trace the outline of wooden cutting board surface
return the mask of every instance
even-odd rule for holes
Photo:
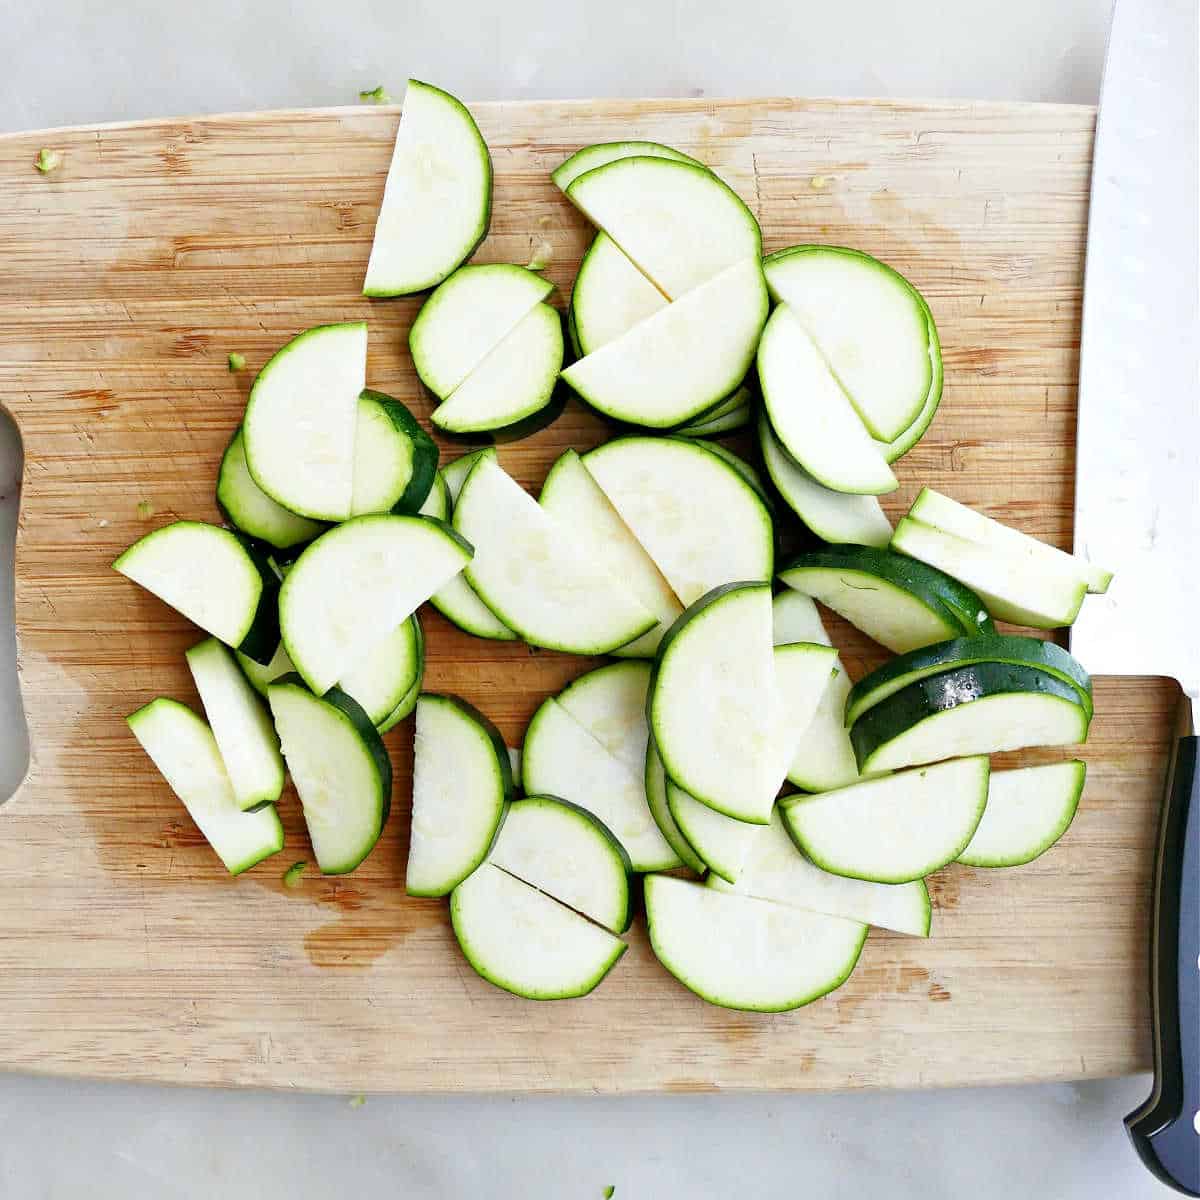
[[[359,293],[399,110],[355,108],[148,122],[0,138],[0,398],[22,430],[26,461],[15,579],[20,675],[33,750],[28,780],[0,814],[0,1066],[35,1072],[337,1090],[653,1090],[854,1088],[1099,1076],[1147,1067],[1146,936],[1152,853],[1173,684],[1098,680],[1086,795],[1068,836],[1037,863],[1007,872],[949,867],[932,879],[933,937],[927,941],[873,931],[850,982],[804,1010],[767,1017],[710,1008],[678,985],[653,961],[639,920],[623,962],[590,998],[548,1005],[517,1000],[478,980],[457,952],[443,903],[404,896],[412,722],[387,735],[397,774],[393,814],[379,847],[354,875],[282,887],[282,870],[309,855],[295,794],[284,795],[285,853],[232,881],[125,728],[123,716],[159,693],[198,703],[182,655],[198,631],[108,568],[113,556],[140,535],[179,516],[215,520],[214,471],[256,369],[292,334],[316,323],[361,318],[370,322],[368,382],[428,414],[405,350],[417,299],[367,302]],[[668,101],[473,105],[496,164],[493,224],[478,260],[524,263],[550,243],[549,274],[565,295],[591,232],[547,178],[566,153],[590,142],[634,137],[667,141],[717,168],[759,216],[768,250],[807,240],[856,246],[887,259],[917,283],[935,312],[945,349],[946,394],[930,433],[898,466],[902,489],[884,502],[894,519],[927,483],[1062,546],[1070,546],[1078,332],[1093,110],[1073,107],[819,102]],[[590,665],[582,659],[471,639],[429,611],[427,688],[460,692],[490,714],[514,746],[537,703]],[[530,488],[564,447],[588,448],[606,435],[597,419],[572,406],[551,429],[503,451],[503,462]],[[834,619],[829,626],[855,678],[881,657],[865,639]],[[32,166],[41,145],[62,151],[62,168],[44,178]],[[225,356],[236,349],[251,369],[230,375]]]

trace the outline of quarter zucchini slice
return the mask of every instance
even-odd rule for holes
[[[919,679],[861,714],[849,731],[860,771],[866,774],[967,755],[995,753],[1035,746],[1075,744],[1085,741],[1091,716],[1080,700],[1078,689],[1058,676],[1033,667],[993,662],[983,662]]]
[[[882,884],[901,884],[920,879],[956,859],[968,845],[982,817],[988,794],[989,760],[984,754],[861,781],[839,790],[810,796],[796,795],[780,802],[784,824],[800,850],[818,867],[834,874]]]
[[[869,928],[863,923],[742,896],[727,894],[701,884],[655,874],[644,881],[645,904],[651,947],[664,967],[693,993],[718,1006],[749,1011],[776,1012],[798,1008],[836,989],[850,975],[859,958]]]

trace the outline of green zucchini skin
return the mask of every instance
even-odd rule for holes
[[[846,723],[850,727],[858,717],[891,695],[921,678],[957,668],[987,662],[1005,663],[1033,667],[1058,677],[1076,689],[1079,701],[1090,717],[1093,711],[1091,677],[1069,653],[1053,642],[1025,636],[990,633],[975,637],[955,639],[925,647],[895,657],[853,685],[847,698]]]
[[[785,566],[779,573],[782,578],[791,570],[809,568],[862,571],[884,579],[924,600],[929,606],[944,614],[969,637],[979,633],[995,633],[995,625],[982,600],[968,587],[942,571],[886,549],[852,544],[831,544],[802,553]]]
[[[408,438],[413,447],[412,472],[404,492],[391,507],[391,512],[402,515],[416,514],[430,492],[439,464],[439,451],[437,445],[402,403],[389,395],[370,389],[364,389],[359,397],[372,400],[379,404],[397,432]]]
[[[942,672],[916,681],[865,712],[850,728],[850,739],[860,769],[879,748],[925,720],[969,702],[1003,694],[1042,694],[1070,702],[1083,710],[1077,687],[1048,672],[1031,666],[989,661]]]

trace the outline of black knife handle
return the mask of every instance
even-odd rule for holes
[[[1200,1197],[1200,928],[1200,777],[1197,736],[1191,734],[1178,738],[1168,776],[1160,829],[1151,944],[1151,983],[1154,1029],[1154,1086],[1149,1100],[1124,1120],[1131,1139],[1145,1165],[1162,1181],[1187,1196]],[[1183,712],[1190,712],[1190,699],[1182,697]]]

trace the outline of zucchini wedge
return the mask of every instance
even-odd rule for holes
[[[850,544],[830,546],[801,554],[779,573],[782,582],[826,605],[879,643],[898,654],[986,629],[991,623],[982,601],[963,585],[942,572],[883,549]]]
[[[1090,717],[1077,688],[1058,676],[1030,666],[983,662],[947,671],[918,680],[865,711],[852,725],[849,736],[862,775],[962,756],[993,753],[1030,747],[1075,744],[1086,741]]]
[[[282,849],[285,835],[275,806],[269,804],[250,812],[241,810],[210,727],[190,709],[176,700],[159,697],[127,717],[127,724],[231,875],[237,875]]]
[[[657,142],[633,140],[591,144],[572,154],[551,173],[551,179],[564,192],[578,176],[617,160],[632,157],[650,157],[670,159],[703,167],[697,160],[673,148]]]
[[[422,429],[405,406],[390,396],[367,389],[360,394],[357,412],[351,516],[385,513],[416,514],[427,499],[437,472],[439,452],[431,437]]]
[[[753,841],[763,829],[763,825],[744,822],[724,814],[696,799],[666,776],[666,800],[668,813],[702,865],[732,884],[739,878]]]
[[[315,858],[323,875],[350,873],[366,858],[381,836],[390,808],[392,772],[389,756],[376,729],[358,703],[335,687],[322,697],[312,695],[298,675],[290,675],[268,686],[268,697],[288,769],[299,796]]]
[[[1077,690],[1079,702],[1090,717],[1093,710],[1091,677],[1070,654],[1054,643],[1031,637],[991,633],[932,644],[892,659],[854,685],[847,700],[845,723],[849,728],[867,710],[918,680],[952,669],[987,662],[1027,665],[1057,676]]]
[[[532,796],[511,803],[488,858],[489,862],[616,934],[626,932],[632,920],[631,889],[632,865],[621,843],[593,813],[556,797]]]
[[[644,780],[647,803],[653,818],[663,836],[684,865],[702,877],[708,869],[707,863],[699,856],[670,811],[668,790],[669,784],[661,761],[651,739],[647,746]]]
[[[650,944],[658,960],[683,985],[709,1003],[728,1008],[761,1012],[781,1012],[801,1007],[838,988],[854,970],[869,929],[864,923],[722,892],[695,882],[654,874],[643,881]]]
[[[651,677],[651,664],[640,661],[627,661],[604,665],[580,676],[556,696],[557,702],[604,747],[606,751],[639,775],[644,768],[649,734],[646,712],[646,700]]]
[[[1070,826],[1078,806],[1086,775],[1086,766],[1082,761],[1072,760],[1048,765],[993,772],[990,780],[987,807],[971,841],[958,857],[958,861],[971,866],[988,868],[1017,866],[1033,861],[1058,841]]]
[[[669,301],[628,258],[607,234],[599,231],[580,263],[571,294],[569,322],[578,359],[592,354],[668,306]]]
[[[493,176],[488,148],[472,116],[459,100],[434,86],[410,78],[404,98],[402,114],[387,176],[362,293],[370,298],[409,295],[436,286],[470,256],[486,236],[490,222]]]
[[[751,843],[744,867],[734,885],[714,874],[706,882],[713,888],[838,917],[915,936],[929,937],[931,922],[931,905],[928,889],[923,878],[902,884],[884,884],[832,874],[813,864],[795,847],[777,806],[769,827]]]
[[[500,733],[482,713],[458,697],[425,693],[416,702],[411,829],[405,891],[414,896],[441,896],[449,894],[486,859],[500,828],[513,792],[510,758]]]
[[[816,795],[787,797],[780,805],[784,825],[801,852],[817,867],[834,874],[882,884],[897,885],[919,880],[955,860],[969,844],[983,814],[988,794],[989,760],[984,754],[861,781],[839,790]]]
[[[576,998],[591,992],[605,977],[628,947],[614,934],[487,861],[454,890],[449,903],[453,932],[469,964],[483,979],[504,990],[529,1000],[554,1000]]]

